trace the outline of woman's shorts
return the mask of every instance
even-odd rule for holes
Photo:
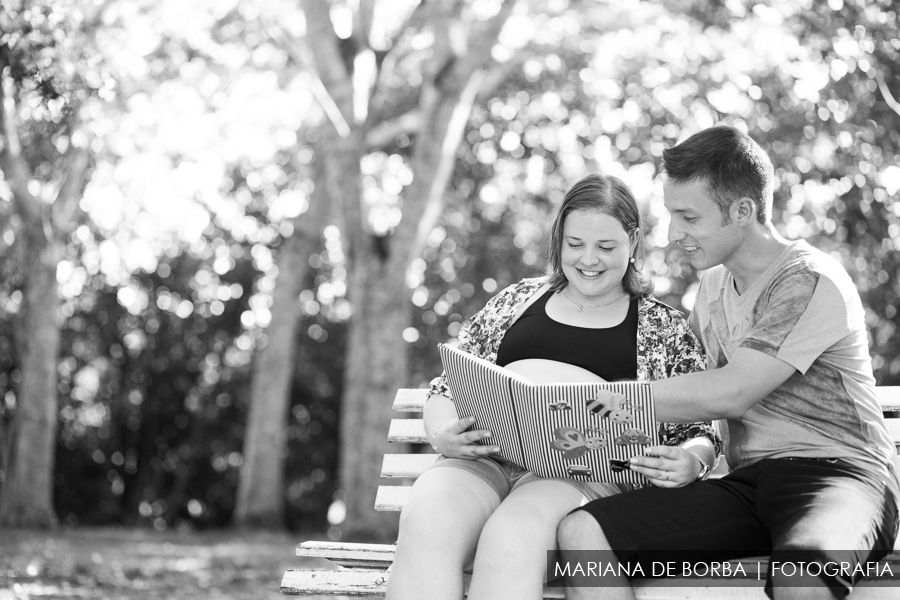
[[[587,482],[564,478],[542,478],[527,470],[515,464],[506,461],[483,457],[476,460],[467,460],[441,457],[431,468],[455,468],[467,471],[475,475],[490,485],[502,501],[515,489],[533,482],[550,480],[563,482],[577,489],[589,501],[614,495],[631,489],[631,485],[599,482]]]

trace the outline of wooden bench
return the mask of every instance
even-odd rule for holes
[[[281,585],[281,594],[294,595],[384,596],[395,549],[395,545],[360,544],[312,541],[301,543],[296,550],[298,556],[328,559],[335,569],[290,569],[285,572]],[[765,599],[762,581],[756,582],[758,560],[764,573],[768,562],[764,557],[741,561],[745,571],[755,584],[749,587],[722,587],[709,578],[695,578],[687,588],[682,582],[666,580],[634,580],[635,594],[639,600],[662,599],[697,599],[742,598]],[[413,480],[431,465],[437,458],[430,448],[427,454],[385,454],[380,477],[402,480],[398,483],[379,486],[374,509],[381,511],[399,511],[407,500]],[[900,597],[900,543],[888,559],[893,581],[865,582],[850,596],[854,600],[894,599]],[[398,418],[392,420],[388,435],[389,442],[427,444],[423,421],[419,418]],[[878,387],[878,396],[892,436],[900,452],[900,387]],[[392,409],[397,413],[421,415],[427,389],[400,389],[395,398]],[[544,598],[563,598],[563,589],[544,587]],[[712,476],[723,476],[725,467],[721,463]],[[468,572],[465,576],[467,589],[469,577]]]

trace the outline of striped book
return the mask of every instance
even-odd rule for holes
[[[513,372],[451,346],[440,344],[439,349],[459,418],[475,416],[477,420],[472,429],[487,429],[492,437],[477,443],[500,446],[500,456],[541,476],[624,483],[646,483],[645,478],[625,468],[629,457],[643,453],[644,447],[659,444],[651,386],[641,382],[535,384]]]

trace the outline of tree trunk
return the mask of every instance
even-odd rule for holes
[[[424,75],[417,108],[420,124],[412,132],[415,142],[411,163],[414,182],[403,191],[403,218],[393,234],[385,237],[374,236],[362,209],[360,160],[366,132],[379,122],[380,90],[370,90],[369,123],[354,122],[352,68],[354,63],[343,56],[340,42],[332,29],[325,0],[306,0],[303,4],[307,22],[307,35],[324,93],[321,101],[334,129],[320,138],[316,151],[327,173],[328,196],[342,203],[342,228],[350,280],[348,297],[353,307],[346,357],[342,403],[339,478],[348,508],[344,531],[349,539],[390,541],[396,532],[397,516],[372,513],[383,454],[390,449],[385,439],[395,390],[408,384],[407,347],[402,338],[403,329],[409,325],[411,312],[405,278],[410,262],[417,257],[443,206],[443,194],[452,174],[456,151],[482,77],[478,72],[491,58],[491,49],[516,0],[506,0],[492,19],[476,24],[465,47],[451,39],[450,29],[462,25],[464,2],[422,3],[423,9],[435,25],[435,41],[422,71]],[[369,46],[365,34],[355,37],[358,49]],[[364,32],[365,14],[359,14],[360,31]]]
[[[341,418],[340,488],[344,490],[348,516],[343,528],[348,539],[389,542],[396,539],[397,516],[390,513],[377,513],[373,511],[383,454],[402,450],[387,443],[386,437],[392,413],[392,402],[397,389],[408,385],[408,349],[401,332],[410,322],[410,309],[405,281],[405,270],[397,270],[373,248],[356,258],[350,276],[350,294],[355,312],[351,322],[346,356]]]
[[[285,516],[284,485],[284,462],[287,450],[287,422],[295,364],[296,333],[299,316],[298,296],[306,280],[309,267],[309,256],[318,245],[321,231],[327,212],[327,203],[317,197],[310,201],[310,209],[299,218],[294,234],[285,240],[277,261],[278,273],[273,293],[272,320],[266,330],[267,344],[255,361],[251,389],[250,408],[243,449],[244,461],[241,467],[234,521],[236,525],[279,529],[283,527]]]
[[[33,196],[28,185],[31,175],[18,137],[14,107],[16,95],[7,93],[15,88],[3,79],[8,56],[0,53],[0,169],[12,193],[13,205],[23,222],[26,263],[26,273],[22,291],[23,299],[14,337],[20,362],[21,383],[17,391],[17,408],[14,416],[4,484],[0,493],[0,526],[53,527],[58,525],[52,501],[57,426],[58,362],[61,338],[58,312],[61,306],[56,277],[58,264],[62,257],[69,228],[76,219],[78,204],[84,189],[89,159],[89,143],[71,144],[66,152],[62,182],[54,202],[49,207]],[[74,105],[66,123],[69,135],[77,130],[79,111]]]
[[[17,396],[17,406],[12,428],[12,437],[5,481],[0,496],[0,526],[50,528],[58,525],[52,502],[57,422],[57,367],[60,344],[60,331],[57,323],[60,301],[57,292],[56,269],[62,251],[55,242],[39,241],[44,235],[43,229],[35,230],[34,223],[28,223],[28,265],[20,316],[22,322],[16,342],[19,348],[21,380]]]

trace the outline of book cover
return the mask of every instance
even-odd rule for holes
[[[650,384],[638,382],[534,384],[516,373],[453,347],[442,344],[439,349],[459,417],[476,416],[477,422],[473,429],[487,429],[493,437],[477,442],[482,445],[499,445],[501,457],[541,476],[624,483],[646,483],[646,479],[634,472],[619,468],[620,462],[642,453],[645,447],[658,444],[658,433]]]

